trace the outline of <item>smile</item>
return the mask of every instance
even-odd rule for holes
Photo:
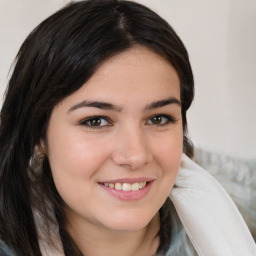
[[[154,181],[154,179],[146,178],[131,179],[127,178],[128,179],[121,179],[117,180],[100,182],[98,183],[107,193],[123,201],[130,201],[139,200],[145,197],[149,192],[151,188]]]
[[[115,189],[115,190],[130,191],[137,191],[144,188],[146,186],[147,182],[145,181],[143,182],[127,183],[104,183],[104,186]]]

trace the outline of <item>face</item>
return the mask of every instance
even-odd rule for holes
[[[143,47],[135,47],[113,57],[100,66],[96,73],[77,91],[65,99],[55,107],[50,118],[47,134],[47,152],[56,188],[66,204],[66,211],[69,221],[78,223],[82,225],[99,226],[109,230],[125,231],[138,230],[146,226],[156,214],[165,201],[175,181],[181,159],[183,139],[182,122],[180,100],[180,87],[178,75],[172,66],[158,55]]]

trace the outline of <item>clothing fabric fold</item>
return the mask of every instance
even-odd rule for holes
[[[177,211],[181,221],[193,245],[199,256],[256,256],[256,245],[240,213],[230,197],[218,182],[208,173],[200,167],[185,155],[183,155],[181,165],[175,185],[170,194],[170,197]]]

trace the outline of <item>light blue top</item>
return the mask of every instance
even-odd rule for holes
[[[0,241],[0,256],[17,256],[17,254],[7,246],[4,242]]]

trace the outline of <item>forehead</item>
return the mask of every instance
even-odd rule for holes
[[[137,89],[139,89],[139,85],[147,82],[150,84],[156,82],[160,82],[166,80],[172,83],[179,83],[178,75],[176,71],[173,66],[160,55],[147,48],[141,46],[137,46],[120,53],[109,59],[102,64],[91,78],[87,84],[98,81],[102,79],[109,80],[121,78],[121,81],[115,80],[123,84],[134,82],[135,85],[137,85]]]
[[[154,52],[144,47],[139,47],[137,46],[113,56],[102,64],[88,81],[77,91],[67,98],[73,102],[81,100],[92,100],[105,101],[120,105],[123,103],[142,104],[169,97],[174,97],[180,100],[180,84],[178,74],[171,64],[162,57]]]

